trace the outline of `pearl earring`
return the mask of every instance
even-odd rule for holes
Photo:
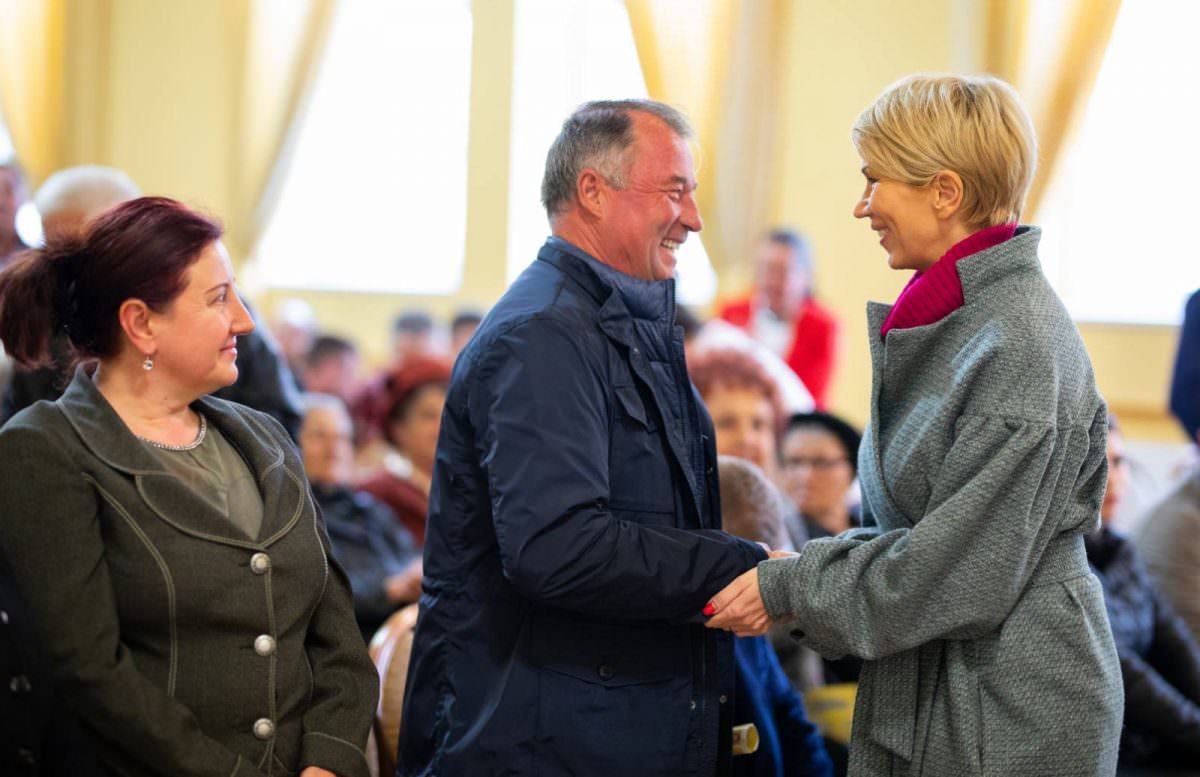
[[[151,356],[147,355],[144,360],[142,366],[143,370],[148,371],[152,370],[154,366],[153,360]]]

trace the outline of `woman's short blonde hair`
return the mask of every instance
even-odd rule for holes
[[[928,185],[939,172],[950,169],[962,178],[964,191],[961,213],[967,225],[978,228],[1017,221],[1036,168],[1037,143],[1032,121],[1016,91],[1004,81],[991,76],[917,74],[905,78],[888,87],[858,118],[852,129],[852,141],[873,176],[917,186]]]

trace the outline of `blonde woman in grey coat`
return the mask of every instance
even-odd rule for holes
[[[1092,777],[1115,774],[1123,705],[1121,675],[1099,583],[1088,569],[1082,535],[1097,529],[1106,476],[1106,411],[1077,331],[1041,271],[1036,253],[1041,230],[1017,224],[1037,155],[1031,122],[1011,87],[993,78],[917,75],[890,86],[858,119],[851,134],[864,163],[865,190],[853,212],[877,233],[892,269],[916,271],[895,304],[867,306],[873,371],[871,420],[860,451],[860,476],[868,527],[807,544],[797,556],[764,561],[713,598],[709,626],[746,634],[762,633],[772,621],[791,621],[794,637],[826,656],[855,655],[866,659],[856,703],[850,758],[851,775],[1031,775]]]

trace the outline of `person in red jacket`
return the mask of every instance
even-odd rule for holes
[[[719,317],[745,330],[780,356],[799,377],[812,396],[818,410],[826,408],[829,388],[837,356],[838,322],[833,313],[813,298],[813,273],[811,249],[807,240],[799,233],[789,229],[775,229],[767,234],[760,245],[755,285],[748,297],[725,304],[719,311]]]

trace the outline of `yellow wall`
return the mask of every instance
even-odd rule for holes
[[[146,193],[174,196],[221,216],[233,207],[229,160],[232,154],[235,103],[230,65],[240,53],[238,33],[221,3],[204,0],[182,0],[166,3],[155,0],[75,0],[69,17],[68,94],[70,114],[78,118],[68,130],[69,163],[106,163],[126,170]]]
[[[889,82],[911,71],[973,69],[983,31],[976,0],[863,1],[791,0],[782,147],[785,181],[775,219],[810,232],[818,253],[819,293],[845,321],[843,362],[835,387],[835,409],[860,422],[866,418],[870,384],[863,308],[867,299],[892,300],[905,279],[888,269],[872,233],[849,215],[860,190],[859,163],[847,136],[854,117]],[[231,9],[242,0],[76,0],[73,24],[81,44],[68,64],[76,78],[68,96],[82,120],[71,132],[72,162],[96,161],[124,168],[149,192],[177,196],[222,215],[233,209],[233,169],[237,139],[233,75],[244,33]],[[505,281],[513,0],[475,0],[469,157],[468,227],[463,290],[453,298],[418,298],[366,294],[304,293],[329,329],[358,337],[372,362],[385,359],[390,320],[398,309],[417,305],[443,317],[461,303],[487,304],[499,296]],[[1174,328],[1088,325],[1080,327],[1094,360],[1101,389],[1125,419],[1130,436],[1182,439],[1162,412],[1176,335]],[[268,311],[282,294],[268,292],[257,301]]]

